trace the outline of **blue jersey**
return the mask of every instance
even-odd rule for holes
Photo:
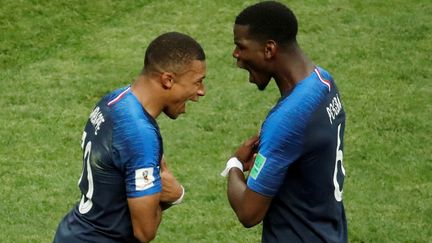
[[[161,192],[162,188],[159,167],[163,152],[162,141],[158,126],[153,118],[145,111],[140,103],[131,91],[129,86],[115,91],[102,98],[91,113],[85,128],[82,139],[83,157],[83,171],[78,183],[82,194],[80,202],[64,218],[58,227],[54,242],[135,242],[131,220],[127,202],[127,198],[139,197]]]
[[[320,68],[315,68],[314,72],[297,84],[290,94],[282,98],[270,112],[262,125],[258,152],[255,162],[247,181],[247,186],[252,190],[260,194],[274,198],[263,221],[263,242],[347,242],[347,226],[342,197],[343,184],[345,173],[343,165],[343,143],[345,123],[345,114],[336,85],[329,73]]]

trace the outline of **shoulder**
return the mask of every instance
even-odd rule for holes
[[[106,104],[111,111],[111,115],[114,123],[115,129],[123,131],[127,133],[141,132],[145,132],[146,135],[150,135],[154,133],[158,133],[159,129],[157,124],[155,120],[147,113],[138,100],[133,94],[130,90],[130,87],[125,87],[114,92],[109,95],[106,100]]]
[[[307,77],[296,85],[292,92],[287,96],[282,98],[269,113],[264,122],[262,128],[262,132],[273,134],[276,136],[283,135],[287,133],[293,133],[296,135],[306,128],[309,120],[321,103],[325,101],[329,91],[328,85],[320,79],[319,74],[327,80],[332,77],[323,69],[319,69],[319,72],[313,72]]]
[[[114,135],[117,141],[126,141],[129,145],[136,144],[140,145],[144,144],[155,143],[159,140],[160,135],[158,126],[152,117],[148,115],[142,106],[136,101],[133,100],[136,98],[131,96],[127,97],[113,108],[112,114]]]
[[[107,99],[107,105],[111,111],[111,116],[113,124],[113,145],[118,151],[128,157],[133,156],[149,156],[158,155],[160,150],[162,147],[162,143],[159,128],[156,122],[145,110],[133,94],[126,89]]]

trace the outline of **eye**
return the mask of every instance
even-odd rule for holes
[[[245,48],[239,43],[237,42],[234,42],[235,46],[235,50],[241,50]]]
[[[204,88],[204,79],[202,79],[198,81],[197,84],[198,88],[201,88],[199,89]]]
[[[236,48],[240,50],[244,50],[245,48],[246,47],[240,44],[236,44]]]

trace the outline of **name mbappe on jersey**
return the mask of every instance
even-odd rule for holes
[[[92,112],[89,117],[90,121],[94,128],[94,134],[97,135],[97,134],[100,129],[101,125],[105,120],[101,111],[98,105]]]

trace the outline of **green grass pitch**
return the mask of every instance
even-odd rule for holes
[[[82,129],[95,102],[107,92],[127,84],[136,77],[142,67],[144,51],[150,40],[163,32],[178,31],[190,34],[202,44],[207,54],[208,75],[206,79],[207,95],[197,103],[189,104],[185,115],[173,122],[162,115],[158,120],[165,143],[165,156],[168,164],[187,190],[184,204],[166,211],[155,242],[260,242],[261,228],[243,229],[230,208],[226,196],[226,181],[219,174],[229,156],[242,141],[257,132],[266,114],[278,98],[278,91],[273,83],[263,93],[247,82],[247,73],[236,68],[231,54],[233,49],[232,26],[236,14],[255,1],[208,0],[150,1],[94,1],[2,0],[0,8],[0,242],[50,242],[60,219],[80,199],[77,184],[82,166],[80,144]],[[299,42],[306,53],[319,65],[329,70],[337,81],[347,115],[344,160],[346,172],[344,199],[348,221],[350,242],[432,242],[432,192],[432,61],[432,5],[429,0],[407,1],[398,0],[378,1],[319,0],[315,1],[283,1],[293,9],[299,20]]]

